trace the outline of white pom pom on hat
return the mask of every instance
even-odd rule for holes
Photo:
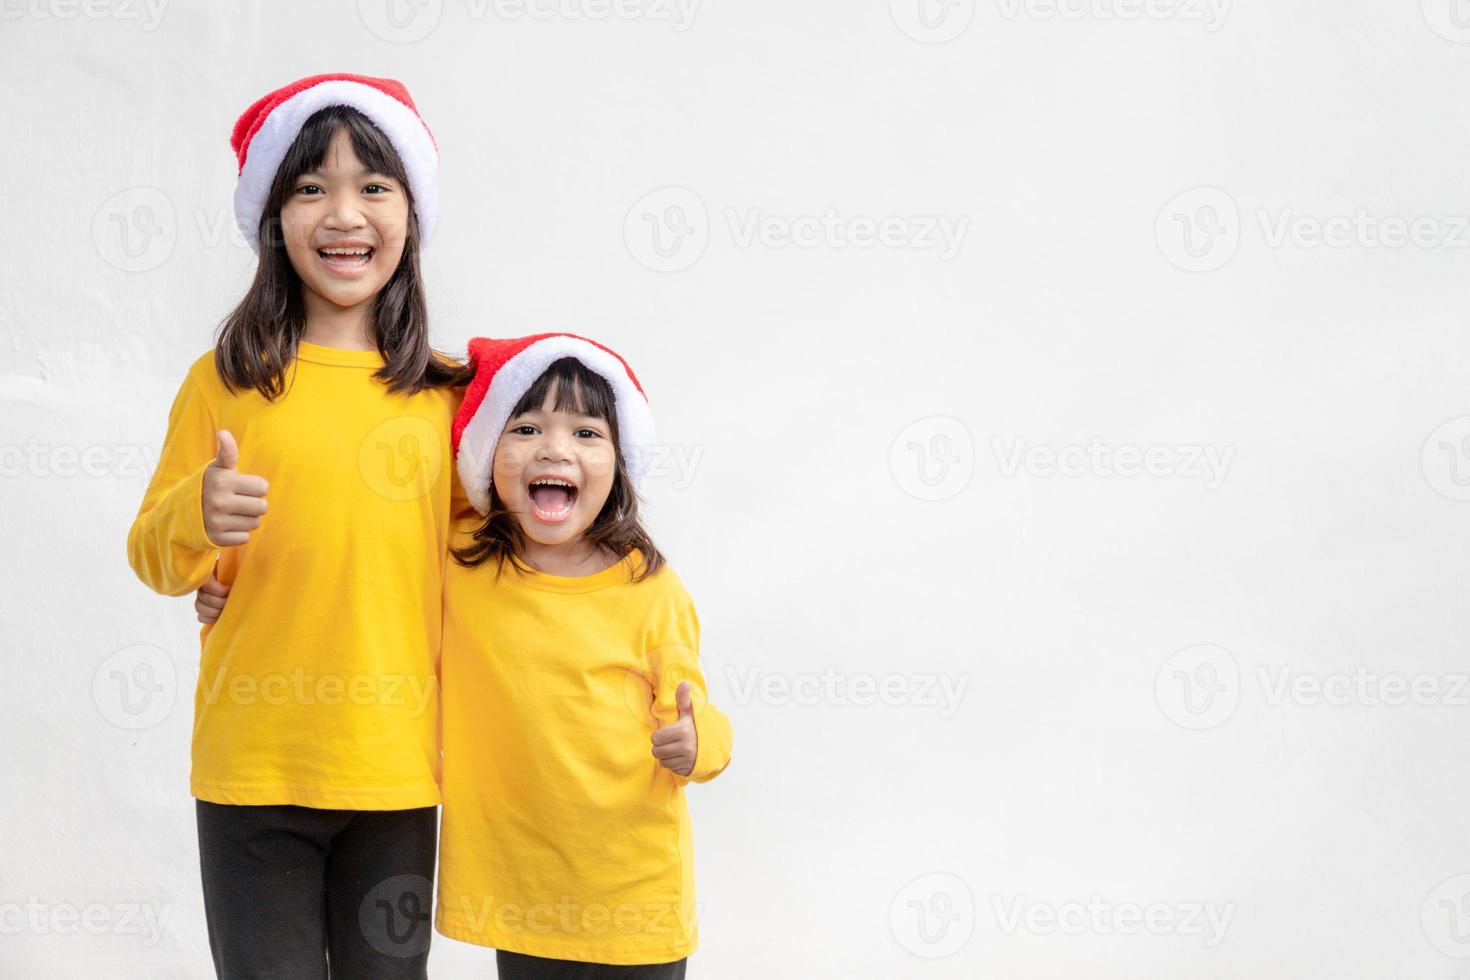
[[[333,106],[348,106],[361,112],[382,131],[403,161],[418,222],[420,244],[428,243],[438,214],[438,151],[430,130],[421,118],[406,88],[396,80],[342,73],[309,76],[269,93],[250,106],[238,119],[232,132],[231,145],[239,161],[239,175],[233,202],[237,224],[252,250],[258,250],[259,223],[279,166],[307,120],[319,110]]]
[[[451,429],[459,476],[470,501],[482,515],[489,512],[492,469],[496,446],[516,404],[554,361],[570,356],[609,382],[615,397],[619,445],[629,477],[637,488],[651,467],[655,435],[653,419],[646,396],[631,368],[616,352],[591,339],[568,333],[545,333],[510,339],[475,338],[469,342],[469,364],[475,373]]]

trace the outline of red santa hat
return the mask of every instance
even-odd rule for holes
[[[403,84],[393,80],[350,74],[324,74],[304,78],[267,94],[244,112],[234,126],[230,143],[239,160],[239,176],[234,198],[234,208],[238,226],[253,249],[258,248],[259,222],[270,190],[283,159],[308,118],[328,106],[348,106],[361,112],[382,131],[403,161],[417,218],[421,244],[428,241],[436,221],[438,206],[438,151],[432,136]]]
[[[631,368],[618,354],[598,342],[570,333],[543,333],[525,337],[505,339],[476,338],[469,342],[469,363],[475,374],[452,426],[452,439],[460,479],[471,502],[482,515],[489,512],[493,461],[497,443],[515,405],[554,361],[571,356],[609,383],[615,396],[619,446],[627,472],[636,488],[651,466],[655,427],[646,396]]]

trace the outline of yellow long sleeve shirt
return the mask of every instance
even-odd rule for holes
[[[288,804],[335,809],[401,809],[438,804],[438,659],[442,620],[441,600],[453,481],[448,433],[459,393],[450,388],[429,389],[413,395],[391,394],[372,374],[384,364],[379,354],[300,343],[285,394],[272,404],[253,390],[229,393],[216,373],[212,352],[194,362],[171,408],[163,452],[127,541],[130,564],[146,585],[163,594],[186,595],[204,582],[218,562],[218,578],[233,587],[219,622],[203,630],[192,747],[191,792],[202,801],[247,805]],[[239,444],[239,471],[266,478],[268,509],[247,544],[219,550],[204,532],[201,499],[204,470],[217,455],[216,431],[228,428]]]
[[[442,664],[444,772],[437,929],[448,937],[530,955],[611,964],[663,963],[686,957],[697,945],[691,828],[683,786],[715,777],[731,760],[732,732],[728,718],[710,703],[698,662],[699,624],[692,601],[676,574],[667,567],[640,583],[630,581],[641,554],[635,550],[628,559],[592,576],[566,577],[506,567],[497,581],[492,562],[470,570],[450,561],[445,581],[445,631]],[[687,780],[662,767],[651,753],[651,734],[678,719],[674,693],[682,680],[690,681],[698,743],[696,763]]]

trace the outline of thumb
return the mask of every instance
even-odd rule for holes
[[[680,718],[688,717],[692,716],[692,699],[690,693],[690,685],[688,681],[681,682],[676,691],[676,703],[678,710],[678,714]]]
[[[238,448],[234,437],[228,430],[222,429],[217,434],[219,448],[215,462],[215,465],[228,470],[236,470],[238,461]]]

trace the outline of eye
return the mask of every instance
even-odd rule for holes
[[[600,433],[593,429],[584,427],[584,428],[577,430],[576,435],[592,439],[600,438]]]
[[[392,192],[392,188],[382,183],[372,183],[365,186],[363,189],[365,193],[376,194],[384,194]]]
[[[520,435],[534,435],[536,431],[534,426],[529,424],[520,424],[511,429],[512,433]]]
[[[295,191],[296,194],[306,196],[312,196],[323,193],[322,189],[319,185],[313,184],[304,184],[297,187]]]

